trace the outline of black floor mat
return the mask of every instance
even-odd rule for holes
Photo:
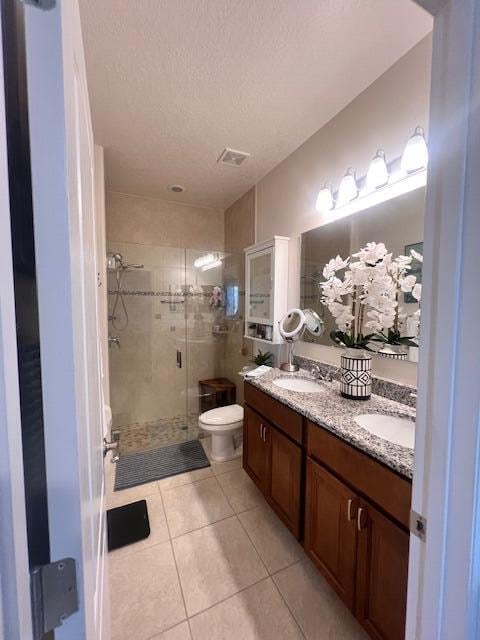
[[[111,551],[140,541],[147,538],[150,534],[150,528],[146,500],[141,500],[130,504],[107,510],[108,551]]]
[[[194,440],[161,447],[157,449],[120,455],[116,468],[114,491],[117,491],[197,469],[208,467],[210,463],[199,440]]]

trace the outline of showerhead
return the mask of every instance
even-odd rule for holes
[[[108,254],[108,268],[117,271],[131,269],[143,269],[145,265],[141,264],[125,263],[122,254],[118,253],[113,254]]]

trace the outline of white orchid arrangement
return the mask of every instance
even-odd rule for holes
[[[413,251],[411,256],[399,256],[394,259],[383,243],[370,242],[351,257],[358,260],[343,259],[338,255],[327,263],[323,270],[324,281],[319,284],[322,291],[321,301],[333,315],[338,329],[329,334],[334,342],[348,347],[374,351],[368,343],[377,342],[392,344],[416,345],[410,337],[401,336],[401,324],[407,316],[399,308],[399,299],[401,292],[410,293],[418,302],[421,297],[421,285],[416,281],[416,277],[408,273],[413,258],[421,260],[421,255]]]

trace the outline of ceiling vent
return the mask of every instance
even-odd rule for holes
[[[244,162],[244,160],[250,157],[250,153],[243,152],[228,148],[225,148],[216,162],[238,167]]]

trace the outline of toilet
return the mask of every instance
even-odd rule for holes
[[[242,452],[242,436],[244,411],[242,406],[236,404],[210,409],[199,416],[199,426],[205,431],[211,435],[211,460],[219,462],[224,462],[241,456]]]

